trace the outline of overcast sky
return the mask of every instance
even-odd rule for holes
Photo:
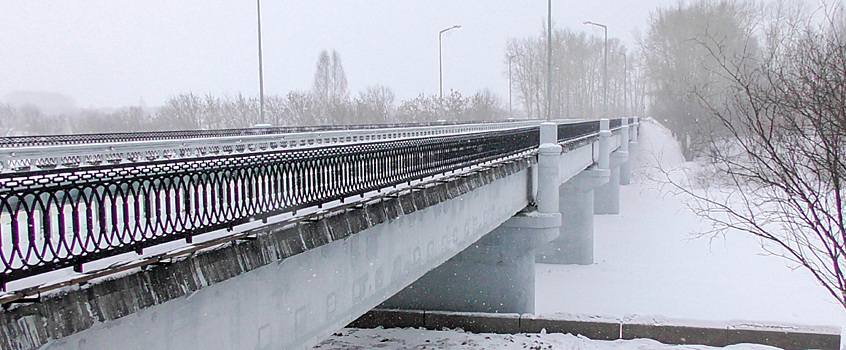
[[[159,106],[166,98],[183,92],[258,95],[256,0],[94,0],[90,1],[28,0],[0,0],[0,98],[13,91],[30,90],[61,93],[73,97],[79,107],[117,107],[145,102],[148,106]],[[336,49],[342,58],[352,97],[368,85],[388,85],[401,101],[421,94],[438,94],[438,31],[456,24],[463,28],[449,32],[443,39],[444,90],[455,89],[467,95],[488,87],[507,102],[507,68],[503,54],[507,39],[539,35],[547,10],[546,0],[507,1],[485,0],[375,0],[359,1],[335,0],[283,1],[263,0],[262,5],[263,40],[266,95],[310,89],[319,51]],[[601,35],[601,29],[582,25],[587,20],[608,24],[610,37],[621,38],[632,46],[634,27],[645,28],[650,10],[677,2],[673,0],[553,0],[553,22],[557,25]]]

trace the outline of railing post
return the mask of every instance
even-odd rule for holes
[[[600,169],[609,169],[610,167],[611,140],[610,121],[604,118],[600,120],[599,147],[599,154],[598,165]]]
[[[620,151],[628,155],[630,151],[630,132],[629,119],[625,117],[622,118],[621,137],[621,142]],[[630,161],[628,157],[620,166],[620,185],[626,185],[630,184],[631,168]]]
[[[561,154],[562,150],[561,146],[557,144],[557,123],[545,122],[541,124],[540,133],[540,145],[538,153],[538,168],[539,166],[537,204],[539,213],[559,213],[558,195],[559,179],[559,170],[558,159]]]

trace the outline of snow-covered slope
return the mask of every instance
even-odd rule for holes
[[[595,216],[595,264],[588,266],[538,264],[536,274],[536,310],[538,314],[598,315],[618,319],[652,319],[659,323],[672,322],[697,325],[722,324],[734,321],[746,321],[809,326],[820,325],[840,327],[846,326],[846,313],[805,270],[790,268],[781,258],[765,255],[757,239],[741,232],[728,232],[725,237],[695,237],[694,233],[702,231],[708,226],[687,208],[683,196],[659,191],[654,180],[662,169],[692,168],[695,164],[685,163],[677,143],[670,132],[654,121],[645,120],[640,129],[640,149],[633,167],[635,171],[632,185],[621,187],[621,214]],[[387,349],[417,348],[422,349],[548,349],[702,349],[706,347],[665,346],[649,340],[605,342],[558,334],[534,335],[474,335],[461,332],[437,332],[412,329],[346,330],[322,345],[321,349],[349,349],[383,347]],[[762,349],[767,347],[739,345],[731,349]]]

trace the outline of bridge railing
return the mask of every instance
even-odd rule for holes
[[[537,121],[512,123],[498,123],[323,132],[249,136],[261,140],[272,136],[277,141],[257,142],[242,145],[247,149],[221,152],[186,151],[178,156],[159,156],[130,162],[112,161],[93,162],[83,167],[46,166],[26,171],[0,172],[0,286],[7,282],[128,252],[141,252],[145,248],[221,229],[228,229],[240,224],[331,202],[489,161],[536,150],[539,145],[539,127]],[[569,149],[592,142],[599,134],[599,121],[558,121],[558,141]],[[183,147],[191,142],[206,142],[206,147],[228,147],[208,145],[209,141],[228,140],[225,136],[206,139],[127,142],[127,146],[117,143],[109,147],[138,147],[139,143],[174,142]],[[101,144],[82,145],[46,146],[64,148],[101,146]],[[16,147],[1,150],[16,153],[27,147]],[[620,119],[610,121],[619,129]]]
[[[0,175],[0,284],[49,271],[72,266],[79,268],[83,263],[128,252],[141,252],[144,248],[209,232],[349,197],[505,157],[533,151],[538,147],[539,129],[536,125],[433,137],[411,137],[408,130],[402,131],[403,138],[389,141],[373,140],[357,143],[325,145],[318,144],[314,147],[279,149],[250,153],[149,161],[142,164],[120,163],[92,166],[80,169],[62,168],[21,173],[9,172]]]
[[[384,125],[379,129],[368,125],[347,129],[332,127],[306,128],[268,128],[195,131],[45,136],[21,137],[9,137],[0,139],[0,172],[25,172],[42,170],[99,166],[105,164],[140,163],[162,160],[183,159],[220,155],[257,153],[284,149],[316,147],[331,145],[388,140],[395,140],[427,136],[438,136],[512,129],[536,125],[538,121],[522,121],[518,122],[496,122],[453,124],[447,123]]]

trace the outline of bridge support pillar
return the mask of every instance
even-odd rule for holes
[[[559,205],[562,218],[562,224],[559,229],[560,235],[548,244],[539,249],[536,259],[537,263],[562,264],[578,264],[587,265],[593,263],[593,255],[594,189],[599,186],[609,181],[610,173],[608,169],[591,168],[580,173],[563,184],[559,190]]]
[[[541,214],[533,211],[518,214],[445,263],[425,275],[381,305],[385,308],[471,312],[515,313],[534,313],[535,277],[535,255],[538,248],[558,235],[561,222],[560,214]]]
[[[621,138],[620,148],[619,151],[628,153],[630,149],[630,142],[631,138],[629,122],[630,118],[623,117],[621,121],[622,122],[620,134]],[[620,185],[626,185],[630,184],[631,168],[628,156],[620,165]]]
[[[620,188],[620,165],[628,160],[628,152],[616,151],[611,154],[610,161],[610,177],[608,182],[598,187],[595,192],[594,214],[620,214],[620,198],[619,194]]]
[[[431,271],[381,305],[387,308],[471,312],[517,313],[534,313],[535,277],[535,259],[537,250],[558,236],[561,223],[561,214],[559,208],[559,167],[558,162],[562,149],[557,143],[557,124],[548,122],[541,124],[540,137],[541,144],[538,152],[537,211],[530,207],[511,218],[497,228],[445,263]]]
[[[627,185],[631,183],[631,173],[632,163],[636,157],[635,156],[636,152],[638,148],[637,133],[639,121],[638,117],[632,117],[631,119],[632,123],[629,125],[628,129],[629,140],[628,144],[629,160],[621,166],[621,185]]]

